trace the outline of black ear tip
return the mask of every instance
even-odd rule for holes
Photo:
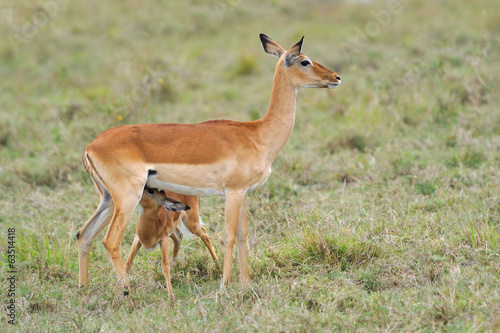
[[[261,32],[259,36],[262,42],[263,41],[265,40],[266,41],[271,39],[266,35],[262,33]]]
[[[185,204],[185,209],[186,211],[191,209],[191,207]]]
[[[302,51],[304,36],[302,36],[302,37],[298,43],[300,49],[299,52],[300,54]]]

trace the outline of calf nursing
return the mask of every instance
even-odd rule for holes
[[[162,269],[166,280],[169,297],[174,298],[170,278],[170,268],[168,256],[169,252],[169,243],[168,239],[169,237],[174,241],[173,258],[174,262],[178,255],[182,239],[182,234],[178,227],[182,219],[188,230],[201,238],[215,261],[217,257],[212,246],[211,241],[205,229],[201,226],[199,216],[199,198],[195,196],[187,196],[146,187],[139,203],[142,208],[137,222],[136,233],[130,253],[126,261],[125,266],[127,274],[131,269],[134,258],[142,245],[148,251],[152,251],[159,245],[162,252]]]

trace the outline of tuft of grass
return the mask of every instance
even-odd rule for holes
[[[44,267],[52,266],[52,270],[58,267],[62,267],[65,269],[74,269],[79,265],[71,253],[74,246],[74,241],[70,234],[67,235],[66,239],[62,239],[53,235],[44,234],[46,235],[30,236],[21,235],[17,240],[19,245],[16,254],[20,264],[24,264],[35,261],[39,264],[43,264]]]
[[[425,195],[429,195],[433,194],[436,190],[435,186],[429,183],[421,182],[423,183],[418,183],[414,185],[415,188],[418,194]]]
[[[485,161],[486,157],[485,153],[481,151],[471,149],[467,149],[465,153],[460,158],[462,162],[466,167],[473,168],[473,169],[477,168]]]
[[[367,292],[372,293],[370,292],[375,292],[381,289],[382,288],[382,284],[380,276],[380,272],[372,269],[373,270],[366,270],[361,272],[358,276],[358,281]]]
[[[296,236],[289,238],[284,249],[284,253],[280,260],[282,262],[290,260],[298,264],[304,264],[309,262],[313,262],[326,265],[331,268],[337,268],[343,270],[364,264],[374,259],[382,256],[382,250],[373,241],[367,240],[361,240],[353,235],[344,231],[333,233],[321,227],[311,224],[304,224],[302,227],[302,232]]]
[[[368,138],[364,135],[355,133],[351,133],[344,136],[339,139],[333,141],[328,145],[330,153],[334,154],[340,149],[353,149],[358,151],[362,153],[367,149],[368,145]]]
[[[248,76],[254,74],[258,69],[258,64],[256,58],[253,56],[246,55],[242,55],[238,60],[238,61],[235,68],[234,69],[234,75],[237,76]]]

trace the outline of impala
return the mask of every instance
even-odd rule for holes
[[[270,103],[267,113],[262,119],[248,122],[225,120],[215,120],[192,124],[156,124],[126,125],[108,129],[95,138],[86,148],[83,158],[84,164],[100,194],[100,205],[90,218],[77,234],[80,269],[79,273],[80,285],[88,283],[88,260],[92,243],[97,234],[110,222],[109,227],[103,242],[127,294],[128,282],[120,249],[122,238],[136,206],[140,200],[145,186],[189,195],[204,196],[225,196],[225,245],[222,287],[230,284],[234,243],[237,236],[241,283],[249,283],[247,260],[247,193],[263,185],[271,173],[272,163],[291,135],[295,120],[296,97],[300,87],[333,88],[341,83],[338,74],[313,61],[307,56],[301,53],[303,38],[286,50],[262,33],[260,39],[266,53],[279,58],[275,71]]]
[[[215,262],[217,258],[208,235],[205,230],[201,225],[199,217],[199,198],[195,196],[187,196],[170,192],[161,191],[146,187],[139,203],[141,207],[141,212],[137,222],[136,233],[130,253],[125,263],[126,272],[128,273],[132,267],[133,261],[141,246],[145,247],[146,251],[152,251],[159,245],[162,252],[162,268],[166,280],[169,297],[174,300],[170,277],[170,267],[168,258],[169,248],[169,236],[174,241],[173,260],[175,261],[178,255],[180,249],[182,238],[182,234],[178,228],[181,220],[188,229],[202,239]],[[172,201],[177,201],[177,205],[175,211],[170,208]]]

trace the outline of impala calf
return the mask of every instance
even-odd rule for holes
[[[162,252],[162,267],[165,278],[170,299],[174,299],[170,277],[170,267],[168,258],[169,246],[168,237],[174,241],[173,260],[177,258],[180,249],[182,238],[182,234],[178,227],[181,220],[191,232],[199,236],[204,241],[215,262],[217,258],[208,235],[203,227],[201,227],[199,217],[199,198],[192,196],[186,196],[150,188],[146,187],[139,203],[141,206],[141,212],[138,219],[136,229],[136,235],[133,242],[130,253],[125,263],[126,273],[130,271],[135,257],[141,246],[145,247],[146,251],[152,251],[159,245]],[[168,204],[172,199],[176,200],[183,201],[185,207],[179,207],[175,211],[169,208]],[[188,217],[188,212],[191,212]]]
[[[86,148],[83,161],[100,194],[100,205],[78,234],[80,274],[80,284],[88,283],[88,261],[91,245],[96,236],[106,225],[110,225],[103,242],[108,252],[120,280],[128,288],[125,267],[122,260],[120,249],[122,237],[136,206],[140,200],[145,186],[191,195],[203,196],[220,195],[225,197],[225,247],[222,286],[230,284],[234,243],[238,237],[240,280],[244,283],[249,283],[247,260],[247,196],[249,192],[263,185],[271,173],[271,166],[276,156],[288,140],[294,127],[297,94],[300,87],[333,88],[341,84],[339,75],[315,62],[302,53],[303,38],[286,50],[262,33],[260,39],[266,53],[279,58],[275,71],[270,103],[266,114],[260,120],[245,122],[226,120],[215,120],[192,124],[149,124],[120,126],[106,130],[94,139]]]

